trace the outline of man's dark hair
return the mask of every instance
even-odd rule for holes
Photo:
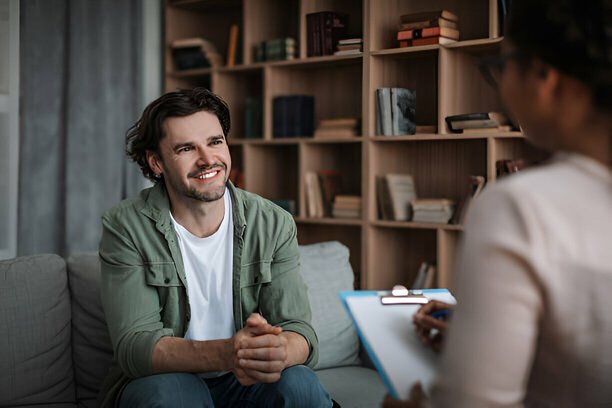
[[[592,90],[594,104],[605,112],[612,110],[612,0],[513,0],[506,27],[506,35],[525,57],[527,61],[536,56],[564,73],[582,81]]]
[[[160,181],[149,166],[146,155],[147,151],[159,152],[159,143],[166,135],[165,122],[167,118],[176,117],[184,117],[202,111],[206,111],[216,115],[221,125],[225,138],[229,137],[230,127],[230,116],[228,104],[221,98],[207,89],[201,87],[190,89],[181,89],[164,94],[146,107],[140,119],[126,132],[126,151],[129,157],[139,165],[144,176],[154,182]]]

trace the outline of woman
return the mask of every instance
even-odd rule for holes
[[[532,143],[556,153],[547,165],[528,170],[491,185],[474,204],[467,223],[455,278],[457,303],[443,349],[438,377],[430,393],[432,405],[460,407],[518,407],[522,406],[569,407],[612,406],[612,88],[612,2],[608,0],[515,0],[507,24],[507,32],[497,66],[500,70],[500,92],[505,103]],[[429,342],[427,322],[424,311],[415,319],[422,336]],[[386,406],[408,406],[391,402]]]

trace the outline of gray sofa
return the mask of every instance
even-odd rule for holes
[[[95,407],[98,388],[107,371],[112,353],[99,297],[99,262],[96,254],[81,254],[64,259],[56,255],[35,255],[0,262],[0,407]],[[313,324],[320,339],[320,356],[316,372],[335,400],[343,407],[378,407],[386,391],[376,372],[361,360],[358,338],[337,296],[338,291],[353,288],[353,273],[348,260],[348,249],[336,242],[300,246],[303,276],[309,288],[309,295],[313,313]]]

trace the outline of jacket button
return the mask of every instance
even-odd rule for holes
[[[170,280],[169,278],[165,278],[164,281],[165,284],[167,284],[171,281]]]

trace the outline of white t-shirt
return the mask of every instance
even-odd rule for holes
[[[226,339],[232,337],[235,333],[233,312],[232,273],[233,243],[233,233],[232,204],[229,191],[225,189],[224,202],[225,207],[223,220],[218,230],[210,236],[203,238],[195,236],[182,226],[170,214],[178,238],[187,280],[187,289],[191,311],[191,318],[185,338],[192,340],[205,340]]]

